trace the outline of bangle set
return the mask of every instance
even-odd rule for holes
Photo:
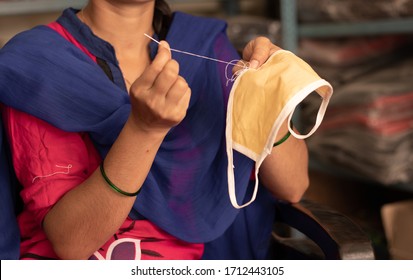
[[[112,189],[121,194],[125,196],[131,197],[139,195],[140,189],[137,191],[133,193],[127,192],[122,190],[115,185],[107,176],[104,169],[104,161],[102,161],[100,165],[100,171],[102,176],[106,182]]]

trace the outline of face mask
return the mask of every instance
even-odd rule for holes
[[[244,69],[236,79],[231,91],[228,103],[226,133],[226,140],[228,160],[228,189],[231,202],[235,208],[241,208],[250,204],[255,200],[258,189],[258,173],[260,165],[271,152],[280,127],[287,118],[289,123],[298,104],[314,91],[320,95],[322,99],[314,127],[307,135],[297,135],[289,125],[290,134],[299,139],[304,139],[312,135],[320,125],[333,91],[332,86],[326,81],[320,78],[314,70],[305,62],[291,52],[284,50],[275,52],[259,69]],[[255,161],[255,176],[256,180],[253,195],[250,201],[240,206],[237,201],[235,193],[234,173],[233,158],[233,149],[241,153]]]

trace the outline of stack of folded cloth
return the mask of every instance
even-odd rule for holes
[[[326,165],[343,168],[365,178],[385,185],[408,184],[413,183],[413,56],[397,56],[397,58],[387,59],[387,63],[374,61],[370,65],[366,64],[344,68],[314,67],[319,74],[331,82],[334,87],[334,94],[331,100],[322,124],[316,133],[306,140],[309,148],[311,158]],[[314,126],[314,117],[320,103],[319,99],[315,96],[305,100],[301,109],[301,118],[303,122],[303,129]]]
[[[300,21],[305,22],[332,22],[355,22],[369,20],[374,20],[388,18],[399,18],[408,17],[413,15],[413,0],[397,0],[392,1],[386,0],[371,0],[367,1],[353,0],[298,0],[298,14]]]

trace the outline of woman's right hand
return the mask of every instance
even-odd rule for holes
[[[185,116],[188,108],[191,92],[190,88],[184,78],[179,75],[179,66],[178,62],[172,59],[169,45],[166,41],[162,41],[159,47],[157,55],[150,65],[146,68],[142,74],[132,85],[130,91],[130,96],[132,107],[130,119],[138,129],[148,132],[157,132],[166,133],[174,126],[180,123]]]

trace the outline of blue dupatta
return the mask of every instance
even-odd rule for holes
[[[174,58],[179,62],[182,76],[186,79],[192,90],[192,96],[186,118],[169,132],[161,146],[146,180],[131,212],[130,216],[136,219],[143,216],[174,236],[189,242],[208,242],[222,235],[235,219],[239,211],[233,208],[228,197],[226,172],[227,160],[225,150],[225,120],[227,95],[230,89],[224,91],[216,62],[190,57],[183,54],[173,54]],[[54,31],[45,26],[40,26],[15,36],[0,52],[0,101],[7,105],[26,112],[46,121],[63,130],[73,132],[88,132],[103,158],[121,130],[130,112],[130,104],[128,94],[121,88],[110,81],[98,65],[85,54]],[[212,57],[216,55],[214,45],[216,38],[225,32],[225,23],[218,20],[200,18],[176,12],[166,39],[173,48]],[[238,198],[243,198],[246,192],[253,162],[240,154],[234,153],[236,182]],[[235,50],[228,45],[228,61],[238,57]]]

